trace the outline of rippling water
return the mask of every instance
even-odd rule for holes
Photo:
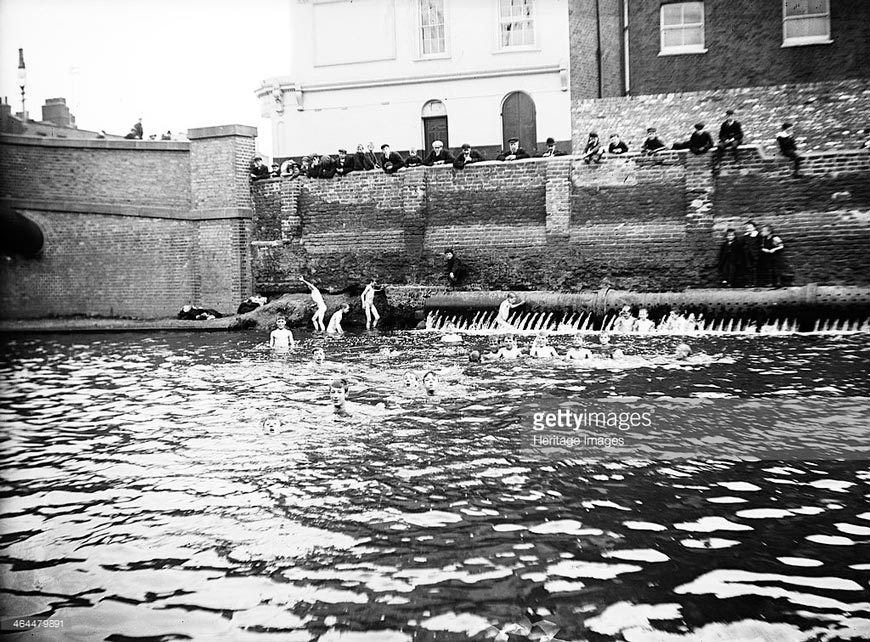
[[[7,338],[2,361],[2,498],[0,522],[3,613],[6,617],[49,616],[64,620],[64,631],[42,631],[30,639],[115,640],[295,640],[396,642],[433,640],[532,639],[543,632],[560,640],[857,640],[870,638],[870,464],[867,460],[752,461],[723,458],[590,460],[529,458],[517,446],[521,407],[536,400],[633,396],[663,404],[710,398],[851,400],[860,446],[870,435],[860,401],[870,397],[867,337],[720,338],[697,340],[696,347],[728,358],[701,366],[592,369],[527,361],[466,367],[463,348],[445,346],[428,333],[306,338],[297,353],[278,357],[263,349],[261,336],[232,334],[82,335]],[[405,369],[441,371],[442,389],[435,398],[404,392],[400,380]],[[357,417],[335,418],[329,406],[327,383],[337,375],[349,378]],[[632,354],[666,354],[678,340],[653,337],[616,342]],[[324,346],[328,363],[316,367],[306,359],[312,346]],[[805,429],[831,440],[822,421]],[[562,352],[568,339],[553,341]]]

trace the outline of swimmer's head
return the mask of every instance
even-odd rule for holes
[[[403,378],[403,384],[407,387],[416,387],[418,384],[418,380],[417,376],[414,372],[409,370],[404,373]]]
[[[505,346],[509,349],[513,349],[517,347],[517,342],[515,338],[513,337],[507,337],[504,341]]]
[[[438,378],[435,372],[429,371],[424,374],[422,380],[424,388],[429,395],[434,394],[438,384]]]
[[[542,335],[539,335],[534,338],[533,342],[533,346],[537,347],[541,347],[545,345],[546,345],[546,337]]]
[[[621,309],[620,314],[622,316],[629,316],[631,313],[631,307],[628,305],[623,305]]]
[[[274,432],[279,431],[282,427],[282,423],[280,418],[274,417],[264,417],[262,421],[262,427],[264,431],[269,432]]]
[[[686,359],[692,354],[692,350],[690,346],[684,343],[680,343],[676,348],[675,353],[675,357],[678,359]]]
[[[448,330],[452,330],[456,327],[453,321],[448,321],[444,324],[443,329]]]
[[[499,338],[495,336],[490,336],[488,342],[490,347],[497,348],[500,342]]]
[[[610,337],[608,333],[606,332],[602,332],[599,336],[599,340],[600,344],[605,345],[610,343]]]
[[[348,388],[348,384],[346,379],[341,378],[333,380],[330,385],[330,397],[334,406],[339,407],[343,405],[346,399]]]
[[[283,317],[277,317],[276,322],[275,321],[276,325],[279,329],[286,327],[286,319]]]
[[[473,350],[469,352],[468,357],[469,362],[475,363],[481,361],[481,353],[477,350]]]
[[[579,347],[585,345],[585,342],[583,336],[579,334],[574,334],[572,342],[575,347]]]
[[[640,319],[647,319],[648,317],[648,310],[645,308],[640,308],[638,315]]]
[[[623,350],[619,348],[615,348],[610,356],[614,359],[621,359],[625,357],[625,354]]]
[[[325,351],[321,348],[314,348],[311,353],[312,359],[315,363],[320,364],[324,362],[325,358]]]
[[[517,299],[516,295],[514,293],[510,293],[507,295],[507,299],[513,302],[514,301],[518,300]]]

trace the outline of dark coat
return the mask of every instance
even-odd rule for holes
[[[365,152],[358,152],[353,155],[353,166],[355,171],[368,171],[374,169],[373,163]]]
[[[530,158],[530,156],[523,148],[519,147],[516,152],[514,160],[518,160]],[[502,161],[506,161],[508,156],[514,153],[509,149],[504,151],[498,155],[497,160]]]
[[[346,154],[343,160],[340,157],[335,160],[336,175],[340,176],[344,176],[354,171],[354,157]]]
[[[738,145],[742,144],[743,134],[741,124],[736,120],[730,123],[727,120],[721,124],[719,135],[719,141],[723,143],[730,139],[734,139]]]
[[[387,158],[383,159],[383,168],[386,173],[394,173],[405,166],[405,164],[402,158],[397,152],[391,151]]]
[[[481,154],[472,148],[469,154],[467,155],[461,152],[453,162],[453,166],[457,169],[463,169],[466,165],[485,160]]]
[[[446,148],[443,148],[437,155],[434,150],[430,151],[424,162],[425,165],[430,166],[437,164],[452,164],[455,159]]]

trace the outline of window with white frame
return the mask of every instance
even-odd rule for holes
[[[422,57],[433,55],[438,55],[446,53],[446,30],[444,4],[446,0],[419,0],[420,32],[420,53]]]
[[[502,49],[517,47],[527,47],[535,45],[533,5],[533,0],[499,0],[499,44]]]
[[[810,44],[827,43],[831,42],[830,35],[830,11],[829,0],[783,0],[783,46]]]
[[[660,24],[661,41],[660,54],[704,53],[704,2],[677,2],[661,5]]]

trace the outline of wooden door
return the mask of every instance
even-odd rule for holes
[[[506,97],[502,106],[503,140],[503,149],[508,149],[508,138],[516,137],[520,139],[520,146],[531,155],[535,154],[537,141],[536,122],[536,110],[534,102],[531,97],[522,92],[513,92]]]
[[[445,149],[449,149],[448,132],[448,120],[446,116],[423,117],[425,150],[426,154],[432,149],[432,142],[436,140],[441,140],[444,144]],[[425,154],[420,155],[425,158]]]

